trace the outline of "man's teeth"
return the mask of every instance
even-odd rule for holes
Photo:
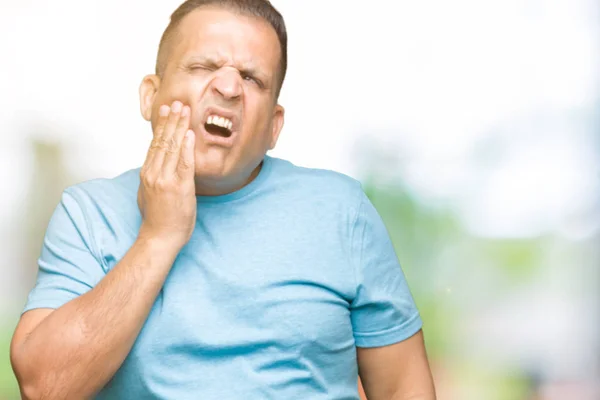
[[[208,117],[207,124],[211,124],[214,125],[231,130],[233,125],[231,121],[229,119],[222,117],[216,116],[212,116],[212,115]]]

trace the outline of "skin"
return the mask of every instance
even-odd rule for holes
[[[263,158],[267,151],[274,148],[284,123],[284,108],[277,104],[278,71],[281,54],[278,38],[272,27],[261,19],[239,15],[219,8],[204,7],[193,12],[182,21],[170,52],[170,59],[166,66],[162,79],[154,74],[145,77],[140,87],[141,107],[142,115],[155,126],[158,107],[177,100],[191,107],[190,126],[197,136],[195,158],[195,178],[197,194],[214,195],[229,193],[243,187],[257,175]],[[230,111],[240,122],[234,146],[230,148],[207,143],[202,136],[206,108],[214,106]]]
[[[372,348],[357,348],[357,355],[360,379],[363,390],[362,399],[375,400],[436,400],[436,395],[433,380],[425,348],[422,329],[410,338],[392,345]]]
[[[57,309],[36,309],[23,314],[11,341],[11,362],[24,399],[58,399],[91,398],[103,388],[118,369],[131,349],[166,278],[178,253],[189,239],[194,229],[196,214],[196,195],[221,195],[240,189],[257,176],[266,151],[274,148],[283,125],[285,109],[276,103],[280,49],[276,34],[268,24],[260,19],[242,16],[222,9],[205,7],[191,13],[182,21],[163,76],[150,75],[145,77],[139,87],[142,116],[152,124],[153,138],[140,173],[138,203],[143,221],[136,241],[123,258],[93,289]],[[360,374],[369,400],[390,399],[435,399],[421,334],[398,344],[374,349],[357,349]],[[215,106],[230,112],[238,122],[232,146],[216,145],[205,138],[203,130],[207,109]]]

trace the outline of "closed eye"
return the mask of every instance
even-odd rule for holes
[[[242,77],[245,81],[249,81],[254,83],[258,85],[258,86],[262,88],[263,86],[261,81],[249,74],[243,72]]]
[[[189,67],[189,70],[193,71],[198,70],[204,70],[211,71],[212,69],[206,66],[202,65],[193,65]]]

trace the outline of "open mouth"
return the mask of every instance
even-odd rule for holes
[[[227,118],[214,115],[210,115],[204,125],[206,131],[210,134],[223,137],[230,137],[232,133],[232,129],[233,125],[232,121]]]

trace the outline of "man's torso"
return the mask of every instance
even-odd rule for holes
[[[355,272],[350,257],[350,231],[358,201],[358,186],[354,181],[331,172],[300,169],[282,160],[267,158],[265,166],[255,181],[238,193],[214,198],[199,198],[196,227],[191,239],[179,254],[129,355],[118,372],[100,394],[99,398],[228,399],[256,398],[275,399],[357,399],[356,381],[357,373],[355,345],[349,307],[357,291]],[[94,199],[97,203],[94,229],[98,251],[107,272],[115,266],[135,241],[141,220],[136,202],[138,171],[133,170],[115,179],[113,186],[103,197]]]

